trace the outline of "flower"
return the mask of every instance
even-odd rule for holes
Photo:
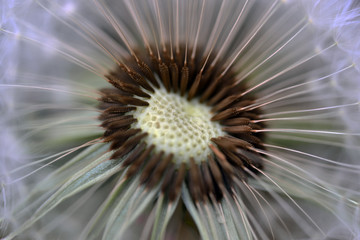
[[[358,237],[359,229],[359,134],[359,36],[356,30],[359,25],[359,5],[354,1],[247,1],[160,1],[69,1],[28,0],[21,3],[14,1],[4,4],[1,28],[1,46],[4,51],[1,90],[5,107],[1,124],[1,189],[2,199],[0,236],[6,239],[22,238],[31,239],[174,239],[183,237],[209,239],[349,239]]]

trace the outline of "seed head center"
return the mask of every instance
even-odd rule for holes
[[[205,161],[211,152],[208,146],[211,138],[213,138],[225,135],[221,128],[221,125],[217,122],[210,121],[212,115],[209,107],[201,103],[196,98],[190,101],[176,93],[169,93],[163,88],[155,89],[155,93],[151,93],[151,99],[147,100],[150,106],[143,107],[139,107],[133,112],[133,116],[138,120],[134,127],[139,128],[148,133],[148,135],[145,140],[148,144],[154,144],[159,151],[163,151],[168,154],[173,153],[175,161],[179,163],[184,161],[188,161],[192,157],[197,162]]]

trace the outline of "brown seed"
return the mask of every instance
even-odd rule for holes
[[[153,150],[155,148],[154,145],[152,145],[146,149],[140,156],[141,157],[136,158],[133,162],[128,169],[126,173],[126,178],[130,178],[130,177],[134,176],[134,174],[138,171],[140,171],[140,167],[144,162],[150,155],[150,154]]]
[[[199,201],[203,199],[204,197],[204,193],[205,193],[200,170],[199,166],[195,162],[193,158],[190,158],[189,177],[189,184],[188,182],[190,192],[194,201]]]
[[[145,168],[144,168],[140,177],[140,183],[142,183],[142,184],[148,179],[149,179],[151,174],[155,167],[159,162],[163,161],[162,157],[164,153],[162,150],[161,152],[156,154],[152,156],[148,162],[146,163]]]
[[[221,124],[228,126],[244,125],[248,125],[250,123],[250,119],[249,118],[245,118],[242,117],[238,118],[226,119],[222,121],[221,120]]]
[[[110,159],[120,158],[122,157],[131,151],[141,140],[143,138],[148,135],[146,134],[148,133],[142,133],[144,134],[137,135],[129,139],[113,154]]]
[[[232,96],[227,97],[224,99],[219,103],[215,105],[212,109],[213,112],[217,112],[222,110],[226,108],[232,104],[237,98],[238,100],[238,96],[234,95],[230,95]]]
[[[201,72],[196,76],[195,80],[192,85],[188,93],[187,101],[191,101],[196,94],[202,77],[202,73]]]
[[[131,164],[137,159],[138,159],[140,155],[144,152],[146,145],[145,143],[140,143],[138,147],[136,147],[128,157],[123,161],[122,165],[125,167],[129,166]]]
[[[212,138],[211,141],[215,143],[219,148],[223,150],[226,149],[231,151],[235,151],[236,150],[236,146],[232,143],[219,137],[220,138]]]
[[[171,80],[172,80],[173,91],[176,92],[178,91],[178,86],[179,82],[178,84],[179,78],[179,70],[177,64],[175,62],[171,62],[170,65]]]
[[[235,134],[238,133],[251,133],[252,129],[250,126],[246,125],[241,125],[243,126],[233,126],[225,127],[224,126],[223,131],[227,131],[226,132]]]
[[[253,104],[255,102],[251,99],[249,100],[248,98],[247,100],[243,100],[238,102],[235,104],[234,105],[235,107],[244,108],[248,107],[248,106]]]
[[[119,85],[119,88],[123,91],[132,94],[142,97],[148,98],[152,97],[150,95],[144,92],[139,88],[136,86],[135,85],[123,82],[122,81]]]
[[[164,63],[160,63],[159,66],[159,68],[161,79],[163,83],[165,88],[166,88],[167,92],[170,92],[170,75],[168,66]]]
[[[208,104],[209,105],[214,105],[219,101],[228,93],[231,88],[230,86],[227,86],[223,88],[218,92],[211,98],[209,99]]]
[[[165,174],[164,179],[161,186],[161,190],[164,194],[166,192],[174,179],[175,167],[175,165],[174,164],[170,162],[169,165],[165,171]]]
[[[175,178],[171,187],[169,190],[169,199],[170,201],[174,201],[179,194],[181,190],[181,186],[183,182],[185,175],[186,171],[186,167],[185,163],[181,163],[181,164],[176,174]]]
[[[186,65],[184,66],[183,66],[181,71],[180,88],[180,92],[181,96],[184,96],[186,91],[187,86],[189,79],[189,69]]]
[[[214,159],[210,154],[208,157],[209,166],[212,174],[212,175],[214,178],[215,182],[219,185],[224,185],[223,180],[222,174],[217,164]]]
[[[218,162],[222,168],[222,169],[228,176],[232,176],[234,172],[234,170],[233,168],[226,159],[226,156],[218,149],[213,145],[211,144],[209,144],[209,146],[216,156],[218,161]]]
[[[111,106],[104,110],[104,113],[108,114],[112,114],[125,113],[131,111],[136,110],[136,107],[124,106]]]
[[[126,139],[132,136],[137,134],[137,133],[141,132],[141,129],[129,129],[124,131],[120,130],[119,130],[115,132],[111,135],[105,138],[104,139],[105,142],[109,142],[119,138],[120,139]]]
[[[120,96],[117,98],[119,102],[126,105],[143,106],[147,106],[150,104],[147,102],[133,97],[127,96]]]
[[[128,70],[127,72],[130,77],[138,84],[144,88],[152,92],[154,92],[154,90],[149,84],[143,76],[142,76],[138,73],[132,70]]]
[[[156,166],[151,175],[150,179],[148,183],[148,187],[152,187],[156,185],[160,180],[162,176],[162,175],[167,167],[169,167],[170,164],[173,157],[173,154],[169,154],[168,156],[161,160],[159,164]]]
[[[207,87],[202,95],[200,99],[201,104],[202,103],[208,99],[213,93],[218,86],[219,82],[220,82],[221,78],[217,77],[219,78],[214,79],[216,80],[211,81],[210,86]]]
[[[109,93],[102,95],[102,98],[101,96],[100,101],[107,103],[109,103],[122,104],[120,98],[120,97],[124,95],[123,94],[122,92],[119,92],[115,93]]]
[[[139,67],[143,73],[152,84],[157,88],[159,88],[160,87],[157,81],[156,80],[153,72],[148,65],[144,62],[140,60],[137,60],[137,63]],[[146,89],[152,92],[154,92],[153,88],[152,90]]]
[[[235,153],[229,150],[224,150],[224,152],[230,161],[234,164],[239,168],[242,169],[244,167],[244,163],[242,159],[238,156],[240,155],[233,154]]]
[[[229,108],[231,109],[227,109],[219,113],[218,113],[211,118],[211,121],[215,121],[224,120],[234,116],[238,114],[239,112],[240,111],[236,108]]]
[[[237,147],[244,148],[242,149],[247,149],[253,146],[249,143],[249,142],[235,137],[229,136],[223,136],[225,137],[221,137],[217,138],[223,141],[227,141],[230,142],[236,146]]]
[[[133,123],[137,121],[134,117],[130,115],[126,115],[124,116],[120,116],[108,119],[104,121],[101,125],[103,127],[109,129],[115,129],[122,128],[128,126]]]
[[[206,192],[209,193],[213,193],[215,196],[215,189],[213,181],[211,175],[208,165],[209,164],[204,161],[201,164],[201,170],[203,178],[205,189]]]

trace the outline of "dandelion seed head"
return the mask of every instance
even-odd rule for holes
[[[251,122],[261,113],[261,109],[251,110],[245,109],[256,100],[251,94],[244,97],[238,93],[247,88],[241,84],[236,84],[233,71],[219,76],[218,73],[223,69],[211,66],[206,67],[206,60],[216,58],[205,52],[201,54],[201,50],[191,47],[178,53],[169,53],[167,49],[173,49],[165,44],[156,59],[150,52],[148,56],[138,55],[133,64],[130,59],[126,64],[131,67],[122,66],[107,75],[108,82],[116,88],[101,89],[100,108],[102,112],[99,118],[102,122],[101,126],[105,128],[104,141],[111,143],[110,150],[114,151],[111,159],[125,158],[125,165],[131,165],[127,176],[132,178],[136,168],[144,164],[144,170],[139,180],[144,184],[151,185],[159,181],[159,175],[169,175],[162,185],[162,191],[166,192],[170,187],[169,194],[171,201],[179,194],[180,186],[183,182],[189,186],[192,198],[196,201],[202,200],[209,194],[219,197],[225,191],[231,191],[232,177],[242,180],[246,179],[245,166],[255,172],[254,166],[262,168],[261,160],[256,152],[251,149],[252,145],[263,149],[261,141],[265,135],[254,131],[263,128],[264,123],[256,124]],[[171,178],[173,167],[178,173],[178,178]],[[126,158],[125,155],[134,149],[134,153]],[[141,161],[133,160],[138,154]],[[194,56],[187,61],[187,54]],[[222,89],[219,93],[216,89]]]
[[[350,238],[358,235],[358,228],[359,182],[359,63],[358,7],[356,1],[295,1],[285,0],[231,1],[131,0],[59,1],[38,0],[34,1],[8,1],[1,17],[1,63],[8,63],[1,67],[0,103],[5,109],[1,123],[1,160],[0,180],[2,194],[0,203],[1,221],[0,231],[6,232],[8,239],[24,238],[45,239],[162,239],[192,232],[194,239],[307,239]],[[1,227],[11,223],[11,228]]]

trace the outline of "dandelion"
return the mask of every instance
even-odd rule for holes
[[[354,239],[359,237],[360,166],[358,161],[359,151],[359,39],[359,5],[354,1],[220,1],[208,0],[190,1],[134,0],[114,1],[70,1],[37,0],[3,3],[1,30],[2,65],[1,102],[3,108],[1,123],[1,209],[0,236],[5,239],[314,239]]]

